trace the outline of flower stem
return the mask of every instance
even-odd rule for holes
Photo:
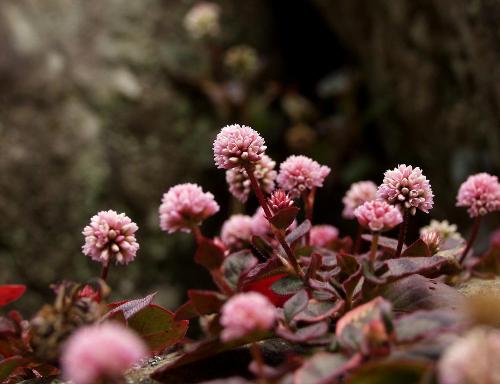
[[[110,261],[108,260],[102,267],[101,274],[100,278],[104,281],[106,281],[108,274],[110,265]]]
[[[407,232],[409,219],[410,217],[410,210],[405,208],[404,210],[403,217],[403,221],[401,225],[400,224],[399,232],[398,243],[395,256],[396,258],[400,257],[405,240]]]
[[[273,216],[271,211],[267,203],[264,195],[257,181],[253,172],[253,168],[251,164],[246,164],[245,169],[249,178],[253,190],[260,204],[264,211],[265,215],[268,220]],[[303,279],[305,275],[300,267],[294,254],[290,247],[286,241],[283,233],[278,229],[276,229],[271,223],[271,227],[275,236],[280,243],[284,250],[287,255],[288,260],[295,272],[299,277]]]
[[[380,234],[381,233],[377,232],[372,234],[372,240],[370,250],[370,260],[372,264],[374,264],[376,259],[376,256]]]
[[[314,188],[309,191],[302,193],[302,197],[304,204],[305,211],[305,215],[306,219],[310,221],[312,224],[313,216],[313,210],[315,198],[316,190],[315,186]],[[305,237],[306,245],[310,245],[310,232],[308,232]]]
[[[196,243],[199,244],[202,240],[204,237],[199,227],[200,226],[194,225],[191,227],[192,231],[193,235],[194,235]]]
[[[476,239],[480,227],[481,221],[482,216],[477,216],[474,221],[473,224],[472,231],[467,243],[466,247],[463,252],[459,260],[459,264],[462,264]]]
[[[252,357],[255,362],[257,366],[257,373],[259,378],[263,378],[264,368],[264,360],[262,354],[258,345],[256,342],[252,342],[250,346],[250,350]]]

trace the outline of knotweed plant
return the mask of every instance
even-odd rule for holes
[[[258,210],[228,216],[217,236],[209,237],[203,232],[203,223],[220,212],[215,196],[192,183],[169,186],[159,205],[159,229],[172,236],[181,231],[191,235],[196,246],[194,261],[206,269],[214,281],[211,289],[190,289],[186,301],[174,313],[153,303],[155,292],[143,298],[108,303],[110,288],[104,281],[111,263],[128,264],[140,251],[135,235],[139,227],[128,217],[111,210],[99,212],[84,230],[83,254],[103,265],[101,276],[82,283],[64,281],[53,286],[55,301],[41,308],[27,321],[15,310],[0,318],[0,379],[7,383],[60,376],[77,384],[139,382],[149,378],[133,379],[140,373],[160,382],[196,382],[275,383],[279,384],[397,382],[453,384],[498,382],[499,341],[498,318],[494,318],[500,307],[492,298],[485,312],[479,304],[467,304],[455,286],[500,273],[500,244],[498,232],[493,235],[488,249],[482,253],[472,248],[480,217],[500,210],[499,179],[486,173],[472,176],[460,187],[456,205],[467,208],[475,223],[467,246],[454,224],[432,220],[413,243],[405,245],[409,217],[420,211],[428,214],[434,203],[430,183],[419,168],[403,165],[385,172],[381,186],[365,181],[353,184],[343,199],[345,219],[356,220],[365,234],[342,233],[335,225],[314,223],[313,211],[315,199],[329,198],[320,190],[332,170],[303,155],[292,155],[275,171],[263,137],[251,127],[233,123],[221,129],[213,144],[215,166],[231,174],[229,190],[244,202],[253,192],[259,204]],[[0,307],[18,299],[26,291],[23,285],[1,285]],[[197,341],[185,337],[189,325],[199,323],[202,334]],[[212,365],[229,369],[213,373]],[[398,239],[390,236],[399,229]]]

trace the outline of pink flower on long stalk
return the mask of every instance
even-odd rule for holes
[[[224,328],[221,334],[221,339],[226,342],[244,337],[258,331],[268,331],[272,329],[276,319],[276,308],[266,297],[259,293],[255,292],[250,292],[246,293],[241,293],[234,296],[227,301],[222,308],[222,314],[220,322]]]
[[[316,225],[311,228],[310,233],[310,245],[318,247],[326,247],[330,244],[335,240],[338,239],[339,232],[337,228],[331,225]]]
[[[127,264],[134,259],[139,248],[139,245],[136,240],[135,233],[139,227],[128,217],[123,213],[118,214],[116,211],[109,210],[107,211],[101,211],[96,215],[92,217],[89,225],[85,227],[82,233],[85,237],[85,243],[82,247],[83,253],[92,259],[105,265],[112,261],[118,264]]]
[[[244,204],[247,200],[251,190],[251,183],[248,177],[246,170],[240,167],[232,168],[226,171],[226,180],[229,186],[229,192]],[[275,187],[275,180],[277,176],[277,172],[274,170],[276,163],[268,156],[264,154],[259,161],[254,164],[254,175],[259,184],[260,188],[266,193],[271,193]]]
[[[500,210],[500,184],[497,177],[486,173],[480,173],[468,177],[468,179],[460,186],[457,197],[457,206],[462,207],[468,207],[468,212],[471,218],[486,215],[487,213]]]
[[[242,247],[251,241],[253,233],[252,229],[254,220],[253,218],[247,215],[236,214],[233,215],[227,220],[224,223],[221,230],[221,239],[224,244],[230,248],[236,249]]]
[[[348,190],[342,200],[344,207],[342,214],[343,217],[349,219],[354,219],[354,210],[365,202],[373,200],[376,198],[377,190],[376,184],[371,181],[358,181],[360,182],[353,183]]]
[[[331,171],[329,167],[322,165],[311,159],[305,156],[299,155],[301,156],[291,155],[280,166],[280,171],[277,180],[280,188],[287,192],[291,198],[296,198],[306,191],[318,187],[322,187],[324,180]]]
[[[374,200],[372,201],[366,202],[361,206],[355,209],[354,214],[360,225],[374,232],[380,232],[387,231],[402,223],[403,219],[400,211],[397,207],[393,206],[382,200]]]
[[[115,322],[107,322],[107,323],[79,328],[65,343],[61,356],[61,365],[64,378],[75,384],[92,384],[107,380],[121,380],[125,371],[148,355],[148,351],[144,342],[130,330]]]
[[[426,213],[433,207],[433,193],[429,182],[419,167],[407,166],[403,164],[392,170],[387,170],[384,175],[383,183],[378,187],[377,196],[382,199],[393,205],[397,205],[403,209],[408,209],[413,216],[418,209]]]
[[[203,192],[202,188],[195,184],[187,183],[177,185],[171,188],[163,195],[162,202],[159,208],[160,224],[161,229],[170,233],[178,231],[190,232],[194,226],[198,226],[205,220],[219,211],[219,206],[216,202],[212,193],[208,192]]]
[[[236,167],[240,167],[250,163],[254,163],[260,160],[266,149],[264,140],[257,131],[247,126],[236,124],[224,126],[217,136],[213,144],[214,160],[218,168],[229,169]]]

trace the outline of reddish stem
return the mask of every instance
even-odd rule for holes
[[[110,265],[110,261],[109,260],[105,263],[107,264],[103,264],[101,272],[101,274],[100,278],[104,281],[106,281],[108,274]]]
[[[374,262],[375,264],[377,250],[380,233],[378,232],[372,234],[372,240],[370,250],[370,260],[373,266]]]
[[[315,186],[310,191],[306,191],[302,193],[302,197],[304,204],[305,212],[305,216],[312,224],[313,218],[313,212],[316,190]],[[310,245],[310,232],[308,232],[305,237],[306,245]]]
[[[362,237],[363,232],[363,228],[358,222],[356,233],[356,235],[353,247],[353,252],[354,254],[358,254],[360,250]]]
[[[479,231],[482,216],[477,216],[474,221],[470,237],[467,243],[466,247],[461,256],[459,260],[459,264],[462,264],[476,239]]]
[[[395,258],[396,258],[400,257],[405,240],[407,232],[408,225],[410,213],[410,210],[405,208],[404,210],[403,217],[403,221],[400,226],[399,231],[398,243],[396,251]]]
[[[197,244],[201,244],[200,243],[204,237],[202,233],[201,234],[201,230],[198,225],[193,225],[191,228]]]
[[[253,168],[251,164],[247,162],[244,167],[251,183],[252,188],[268,220],[272,217],[272,213],[268,205],[264,195],[256,178],[253,172]],[[287,255],[289,263],[293,268],[295,272],[300,278],[304,278],[304,273],[300,267],[294,254],[290,247],[286,241],[282,231],[278,230],[271,225],[271,227],[275,236],[280,243],[284,250]]]
[[[261,378],[263,377],[264,369],[264,358],[263,360],[262,354],[258,345],[255,341],[250,345],[250,349],[253,360],[256,362],[257,368],[258,377]]]

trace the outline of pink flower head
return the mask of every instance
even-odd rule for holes
[[[497,177],[486,173],[480,173],[468,177],[468,179],[460,186],[457,197],[457,206],[462,207],[468,207],[468,212],[471,218],[484,215],[488,213],[500,210],[500,184]]]
[[[219,211],[219,206],[214,199],[214,195],[209,192],[203,192],[202,188],[196,184],[187,183],[180,184],[170,188],[163,196],[162,203],[159,208],[160,222],[160,226],[162,230],[172,233],[177,231],[190,232],[193,226],[199,225],[205,220]]]
[[[247,174],[246,170],[240,167],[232,168],[226,171],[226,180],[229,186],[229,190],[233,196],[234,196],[244,204],[247,200],[251,190],[251,184]],[[277,176],[277,172],[274,170],[276,163],[267,155],[263,154],[260,160],[254,164],[254,175],[258,182],[262,190],[266,193],[271,193],[275,187],[275,180]]]
[[[376,198],[377,188],[376,184],[371,181],[360,181],[352,184],[344,197],[342,201],[344,205],[344,209],[342,213],[343,218],[352,219],[354,218],[354,210],[365,202],[373,200]]]
[[[268,235],[272,232],[270,224],[265,215],[263,208],[260,206],[252,217],[252,223],[251,227],[252,235],[259,236],[264,236]]]
[[[390,230],[402,222],[403,220],[400,210],[396,207],[388,204],[387,202],[380,200],[374,200],[367,202],[355,209],[354,214],[360,225],[374,232],[381,232]]]
[[[316,225],[311,228],[310,233],[310,245],[317,247],[327,247],[334,240],[338,239],[339,232],[337,228],[331,225]]]
[[[280,171],[277,180],[280,188],[288,192],[291,198],[298,198],[304,191],[323,186],[323,181],[330,172],[330,168],[326,166],[321,165],[315,161],[305,156],[299,155],[301,156],[291,155],[280,166]]]
[[[92,217],[89,225],[85,227],[82,233],[85,237],[85,243],[82,247],[83,253],[95,261],[105,264],[113,260],[118,264],[127,264],[134,260],[139,247],[134,234],[138,230],[138,226],[128,217],[123,213],[118,214],[116,211],[109,210],[107,211],[101,211],[96,215]]]
[[[438,364],[438,375],[440,384],[447,384],[500,383],[500,331],[492,328],[474,328],[464,336],[460,338],[448,347],[443,354]]]
[[[419,167],[407,166],[403,164],[392,170],[387,170],[384,175],[383,183],[378,188],[377,194],[379,198],[386,200],[390,204],[399,206],[403,209],[409,209],[411,214],[414,215],[417,208],[426,213],[433,207],[433,193],[429,182]]]
[[[266,149],[264,140],[258,132],[247,126],[236,124],[224,126],[217,136],[213,144],[214,158],[216,164],[218,168],[229,169],[242,166],[249,163],[254,163],[260,160]]]
[[[275,191],[274,191],[271,196],[272,197],[268,198],[268,203],[269,207],[273,213],[274,214],[276,214],[283,209],[293,206],[294,204],[293,200],[289,197],[287,193],[280,189],[279,189]]]
[[[133,332],[115,322],[107,322],[100,325],[87,326],[80,328],[68,339],[63,348],[61,359],[62,372],[65,378],[75,384],[94,384],[106,379],[118,380],[123,377],[124,372],[141,359],[148,355],[148,351],[143,341]]]
[[[255,292],[248,292],[246,293],[240,293],[232,297],[226,302],[222,308],[222,314],[220,322],[224,329],[221,334],[221,339],[225,342],[241,338],[246,336],[256,331],[268,331],[273,327],[276,317],[276,308],[266,297],[259,293]]]
[[[237,214],[233,215],[227,220],[224,223],[221,230],[221,239],[224,244],[230,248],[242,248],[245,244],[250,242],[253,234],[252,230],[253,222],[253,218],[247,215]]]

